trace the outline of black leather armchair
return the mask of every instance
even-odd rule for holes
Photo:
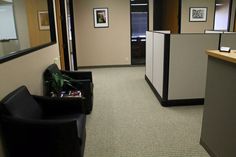
[[[77,157],[83,157],[86,135],[86,131],[85,127],[86,121],[86,117],[79,105],[69,104],[64,104],[63,100],[58,101],[54,99],[31,95],[25,86],[22,86],[6,96],[1,102],[0,109],[0,121],[1,135],[3,143],[3,146],[6,157]]]
[[[62,75],[63,74],[68,76],[74,80],[71,81],[73,86],[74,86],[79,90],[81,91],[85,99],[84,102],[85,113],[87,114],[91,113],[93,106],[93,87],[92,72],[88,71],[79,72],[75,71],[67,71],[59,70],[58,66],[56,64],[52,64],[45,70],[44,75],[44,95],[46,96],[50,96],[50,92],[53,90],[49,87],[51,86],[45,82],[49,82],[52,77],[52,74],[55,73]],[[63,96],[62,98],[58,98],[69,103],[71,99],[65,99]],[[64,87],[64,90],[70,90],[70,87],[66,86],[68,87]],[[76,99],[81,99],[79,98],[74,98],[76,102]]]

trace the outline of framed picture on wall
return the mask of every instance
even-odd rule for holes
[[[49,18],[48,11],[38,11],[38,16],[39,30],[49,30],[50,28],[49,22]]]
[[[109,27],[108,16],[108,8],[95,8],[93,9],[94,19],[94,27],[97,28],[104,28]]]
[[[205,7],[191,7],[189,10],[189,21],[192,22],[206,22],[207,20],[207,9],[209,8]]]

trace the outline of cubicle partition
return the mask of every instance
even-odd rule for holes
[[[236,32],[227,32],[226,34],[226,32],[223,34],[221,34],[221,42],[220,46],[230,47],[232,50],[236,50]]]
[[[205,52],[208,49],[218,49],[220,34],[172,34],[165,32],[154,32],[148,31],[147,34],[146,61],[146,74],[145,78],[154,92],[160,102],[164,106],[189,105],[200,104],[204,103],[207,66],[207,56]]]

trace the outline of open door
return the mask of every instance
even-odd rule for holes
[[[131,63],[132,65],[145,64],[145,52],[146,36],[146,32],[148,29],[148,0],[132,0],[130,1],[131,13],[130,12],[131,20]]]

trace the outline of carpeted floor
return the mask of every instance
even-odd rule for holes
[[[126,67],[122,68],[105,68],[89,69],[93,71],[93,78],[95,86],[94,93],[94,105],[93,112],[87,118],[87,135],[85,153],[85,157],[209,157],[209,156],[199,143],[200,137],[203,106],[177,107],[165,108],[161,106],[144,79],[145,71],[145,67]]]

